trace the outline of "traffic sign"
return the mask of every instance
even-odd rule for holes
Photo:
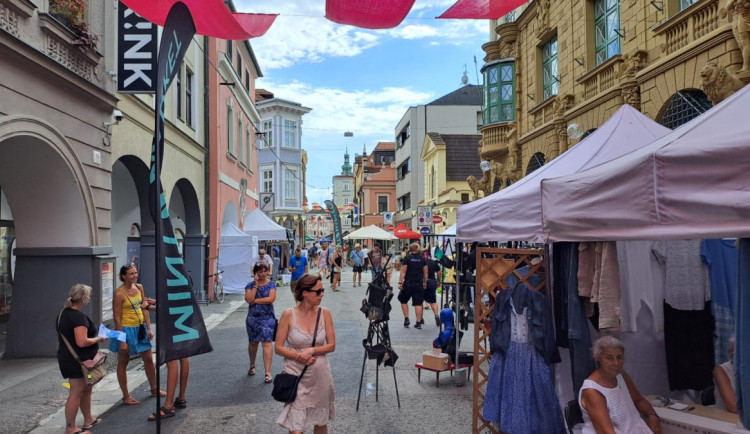
[[[392,232],[394,230],[394,226],[393,224],[389,224],[387,227],[387,230]]]
[[[437,215],[433,215],[433,216],[432,220],[433,224],[439,224],[443,222],[443,218],[441,216]]]
[[[431,234],[431,231],[429,227],[421,227],[420,230],[420,234],[424,236],[427,236]]]

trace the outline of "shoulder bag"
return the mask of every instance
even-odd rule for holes
[[[308,366],[306,364],[299,376],[283,372],[275,376],[273,383],[272,397],[279,402],[290,403],[296,399],[298,385]],[[316,319],[316,323],[312,343],[312,347],[314,347],[317,335],[318,327],[321,314],[321,310],[319,307]]]
[[[74,359],[80,364],[84,378],[89,386],[93,386],[97,383],[107,374],[105,364],[107,355],[99,350],[94,358],[90,360],[81,361],[77,354],[73,349],[71,345],[64,335],[59,330],[59,324],[62,312],[62,310],[58,317],[58,332],[63,340]]]
[[[143,322],[139,325],[138,336],[138,340],[141,341],[147,338],[148,334],[148,332],[147,328],[145,324],[145,318]],[[137,317],[137,311],[135,308],[135,306],[124,290],[123,288],[122,290],[121,290],[129,302]],[[139,293],[141,293],[141,289],[138,285]]]

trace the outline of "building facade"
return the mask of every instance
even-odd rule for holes
[[[456,135],[433,133],[429,132],[425,138],[421,156],[425,166],[425,176],[423,182],[425,189],[425,200],[419,204],[432,206],[433,215],[440,216],[443,221],[439,224],[434,225],[434,233],[439,234],[457,221],[457,209],[459,205],[475,198],[471,187],[471,183],[467,181],[467,175],[479,180],[482,176],[477,148],[482,135]]]
[[[427,104],[410,107],[395,128],[396,144],[396,202],[394,219],[396,224],[402,223],[408,228],[413,229],[417,227],[415,218],[417,205],[425,199],[424,185],[420,185],[424,178],[424,163],[420,156],[427,131],[449,134],[477,134],[482,125],[481,113],[482,101],[482,85],[467,85]]]
[[[304,244],[303,231],[304,210],[301,204],[306,203],[303,193],[304,182],[303,177],[302,116],[312,110],[298,103],[277,98],[265,91],[265,99],[258,100],[257,107],[260,115],[262,136],[258,146],[259,191],[270,196],[274,206],[262,209],[278,223],[294,233],[297,244]]]
[[[500,172],[492,175],[504,179],[503,185],[482,186],[483,193],[488,194],[518,179],[559,155],[580,140],[580,133],[595,129],[623,104],[629,104],[663,125],[674,128],[692,119],[750,81],[750,48],[740,52],[737,39],[750,37],[741,24],[748,21],[747,11],[735,2],[726,3],[714,0],[652,2],[645,0],[626,3],[614,0],[561,1],[535,0],[517,11],[511,19],[504,19],[492,32],[490,41],[482,46],[486,54],[482,70],[485,80],[482,136],[480,156]]]
[[[337,175],[332,178],[332,192],[333,202],[340,208],[344,208],[341,212],[341,216],[342,230],[346,232],[352,230],[354,219],[354,209],[347,210],[346,207],[355,203],[354,186],[354,180],[352,170],[352,166],[349,160],[350,156],[347,150],[344,156],[344,163],[341,167],[341,174]]]
[[[354,186],[359,214],[359,219],[361,226],[377,225],[383,229],[384,225],[383,214],[394,211],[396,194],[395,185],[395,142],[379,142],[369,156],[364,148],[361,156],[355,156],[354,173]]]

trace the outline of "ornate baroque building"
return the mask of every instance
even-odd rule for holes
[[[667,127],[674,128],[697,116],[750,81],[750,35],[747,31],[750,13],[736,0],[666,0],[662,2],[605,0],[569,0],[565,1],[533,0],[493,25],[491,41],[485,44],[483,122],[480,158],[489,162],[492,168],[480,183],[485,195],[504,187],[564,152],[578,141],[567,129],[587,131],[597,128],[622,104],[629,104]],[[492,178],[505,180],[501,183],[492,182]]]

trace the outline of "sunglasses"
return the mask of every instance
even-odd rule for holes
[[[319,296],[324,293],[325,290],[324,289],[314,290],[310,290],[306,289],[305,292],[310,292],[314,293],[318,296]]]

